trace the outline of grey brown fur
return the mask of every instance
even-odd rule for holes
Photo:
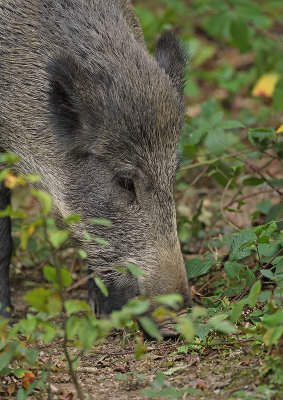
[[[177,144],[183,121],[182,87],[184,58],[175,37],[168,32],[163,35],[157,47],[155,60],[148,54],[137,18],[129,0],[0,0],[0,149],[17,153],[23,158],[17,169],[23,173],[38,173],[42,178],[41,185],[54,199],[54,212],[59,220],[71,214],[81,214],[82,223],[73,227],[72,234],[74,241],[87,250],[90,272],[94,270],[104,281],[109,290],[110,296],[106,299],[94,285],[93,280],[89,280],[89,300],[95,312],[106,313],[119,308],[130,298],[140,294],[149,297],[159,294],[176,292],[184,295],[185,305],[190,305],[190,295],[177,234],[173,189],[177,160]],[[0,300],[5,306],[9,304],[7,277],[7,266],[11,251],[9,219],[0,219],[0,279]],[[129,273],[119,274],[112,266],[135,263],[147,274],[147,278],[137,278]],[[109,242],[109,247],[85,240],[83,234],[85,230],[94,236],[102,237]],[[110,227],[99,227],[89,223],[89,218],[109,218],[114,224]],[[8,191],[2,186],[0,193],[0,208],[4,208],[8,201]]]

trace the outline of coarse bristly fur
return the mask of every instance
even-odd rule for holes
[[[140,295],[151,297],[158,294],[179,293],[183,295],[186,307],[192,303],[176,229],[176,218],[173,191],[177,160],[177,145],[183,122],[184,107],[182,98],[185,57],[176,39],[170,31],[163,34],[157,46],[155,59],[148,54],[137,18],[129,0],[0,0],[0,149],[20,154],[22,160],[17,167],[21,173],[37,173],[42,176],[41,187],[50,193],[54,201],[54,212],[59,220],[71,214],[80,214],[83,222],[72,227],[72,238],[88,252],[89,272],[95,271],[109,289],[107,299],[96,287],[93,280],[89,280],[89,300],[95,312],[106,314],[119,308],[131,298]],[[8,219],[0,219],[0,301],[5,305],[9,305],[7,270],[11,252],[10,237],[10,223]],[[146,278],[137,278],[129,272],[121,274],[113,267],[133,263],[146,273]],[[108,218],[113,224],[109,228],[91,224],[89,220],[94,218]],[[84,231],[108,241],[109,245],[104,246],[84,238]],[[7,190],[2,186],[0,192],[0,208],[4,209],[8,202]]]

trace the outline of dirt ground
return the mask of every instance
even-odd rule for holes
[[[177,352],[183,342],[173,341],[160,342],[152,341],[146,341],[147,353],[137,361],[134,354],[134,346],[139,333],[118,331],[111,334],[104,342],[82,357],[78,367],[77,374],[86,399],[111,400],[118,399],[122,400],[133,399],[138,400],[152,398],[168,399],[172,398],[214,400],[246,398],[237,396],[237,391],[244,391],[247,398],[268,398],[270,397],[255,397],[255,391],[265,379],[259,375],[259,370],[263,363],[265,354],[260,351],[252,352],[249,341],[236,348],[220,344],[219,348],[204,347],[184,353]],[[73,400],[78,398],[74,386],[66,368],[66,364],[63,358],[63,348],[61,341],[40,347],[39,361],[47,364],[52,361],[53,367],[50,380],[52,396],[49,398],[63,400]],[[16,320],[24,316],[28,308],[22,299],[23,293],[27,290],[22,279],[16,279],[13,284],[12,291]],[[84,287],[72,292],[72,298],[86,299],[88,290]],[[37,389],[30,398],[41,400],[47,399],[48,395]],[[161,372],[166,375],[163,383],[154,382],[157,374]],[[2,387],[12,385],[9,377],[2,383]],[[21,382],[14,379],[15,388],[20,387]],[[0,398],[12,399],[15,394],[6,397],[0,393]],[[145,389],[156,391],[145,394],[141,393]],[[76,354],[76,349],[69,348],[71,354]],[[32,268],[24,272],[28,275],[32,273]],[[182,389],[187,389],[187,393],[181,392]],[[166,389],[168,394],[162,394]],[[36,279],[40,279],[39,273]],[[170,397],[170,389],[173,393]],[[272,397],[279,400],[280,397]],[[25,281],[30,277],[26,276]]]

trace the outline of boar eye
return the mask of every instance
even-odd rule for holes
[[[135,190],[134,182],[133,179],[126,177],[120,177],[119,176],[118,181],[119,186],[126,190],[130,192],[134,195],[136,195]]]

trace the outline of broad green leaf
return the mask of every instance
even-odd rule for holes
[[[252,250],[250,247],[246,247],[242,248],[241,247],[244,243],[256,241],[257,237],[256,235],[252,230],[248,229],[246,230],[242,230],[237,234],[234,237],[231,246],[231,250],[229,258],[230,261],[237,261],[250,255]]]
[[[211,129],[210,129],[205,139],[205,145],[213,156],[221,156],[224,152],[227,146],[227,140],[226,135],[223,129],[216,127]]]
[[[42,209],[42,214],[45,215],[49,214],[52,208],[53,202],[51,197],[47,192],[39,190],[32,189],[31,192],[32,195],[40,201]]]
[[[245,127],[241,122],[233,120],[225,120],[227,121],[222,121],[218,124],[218,128],[219,127],[225,130],[241,128],[243,128]]]
[[[8,153],[0,153],[0,163],[6,163],[13,164],[19,162],[21,159],[22,158],[17,155],[12,153],[6,152]]]
[[[226,319],[227,317],[227,315],[223,314],[219,314],[213,317],[208,320],[208,324],[214,328],[215,329],[228,334],[237,332],[237,329]]]
[[[182,295],[178,294],[166,294],[168,295],[164,295],[156,296],[153,298],[153,300],[162,304],[168,307],[176,308],[181,304],[183,303],[183,299]]]
[[[195,331],[195,335],[199,337],[202,340],[204,340],[207,336],[213,329],[211,326],[204,324],[198,324],[194,326]]]
[[[48,233],[48,237],[51,243],[54,248],[59,248],[68,238],[70,234],[71,233],[67,230],[58,230],[56,231],[49,231]]]
[[[261,269],[260,271],[263,276],[271,280],[276,280],[276,279],[275,275],[272,273],[273,272],[267,269]]]
[[[87,312],[91,311],[91,310],[90,306],[86,303],[82,301],[76,300],[66,300],[64,303],[64,307],[68,315],[69,315],[81,312]]]
[[[184,317],[185,318],[178,318],[178,323],[176,327],[177,331],[180,332],[183,337],[188,340],[193,340],[195,336],[194,326],[192,321],[188,318]]]
[[[148,335],[159,340],[162,339],[162,336],[154,322],[150,319],[146,317],[139,317],[139,321],[142,327],[146,332]]]
[[[97,277],[94,277],[94,280],[97,286],[105,297],[108,297],[108,290],[101,278]]]
[[[264,316],[263,320],[262,318],[262,323],[265,325],[272,327],[275,327],[283,324],[283,311],[282,309],[278,309],[274,314]]]
[[[244,265],[241,264],[236,262],[227,261],[224,266],[225,271],[228,277],[231,278],[235,278],[239,279],[239,274],[242,269],[243,269]]]
[[[44,266],[43,269],[44,275],[46,279],[58,285],[60,285],[60,284],[64,287],[70,286],[72,282],[72,277],[69,271],[63,268],[60,268],[61,281],[60,283],[59,281],[57,270],[55,267],[49,266]]]
[[[243,185],[246,186],[255,186],[260,185],[264,183],[264,179],[256,177],[249,177],[251,178],[247,178],[243,180]]]
[[[204,260],[199,257],[195,257],[195,258],[185,261],[185,265],[187,273],[188,278],[195,278],[205,274],[210,270],[210,268],[216,264],[216,261],[212,259],[212,257],[205,260],[204,258]]]
[[[233,45],[237,47],[241,52],[246,52],[249,48],[249,30],[248,25],[246,21],[240,18],[239,18],[232,20],[230,34],[231,34],[232,40]]]

